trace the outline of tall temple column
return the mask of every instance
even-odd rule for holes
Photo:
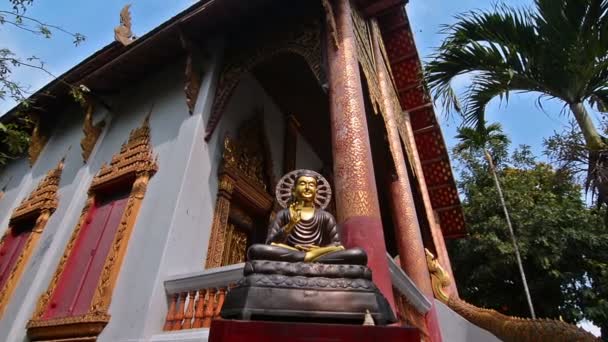
[[[359,246],[368,253],[368,264],[373,272],[373,280],[393,308],[395,308],[379,205],[371,153],[357,53],[350,3],[348,0],[334,0],[333,4],[337,31],[337,45],[328,27],[327,48],[329,91],[335,191],[338,219],[342,227],[342,237],[346,247]]]
[[[390,190],[392,215],[395,228],[395,237],[399,254],[400,265],[416,285],[432,303],[434,297],[429,270],[427,266],[424,245],[417,215],[405,158],[398,129],[397,115],[401,115],[401,109],[396,92],[390,80],[390,76],[381,51],[380,42],[382,38],[375,22],[373,22],[372,38],[374,58],[376,65],[379,87],[382,98],[383,115],[387,132],[387,137],[393,160],[395,164],[395,175],[391,175]],[[426,329],[425,333],[429,336],[431,341],[442,341],[436,312],[434,308],[424,318]]]
[[[458,292],[450,261],[442,231],[436,216],[436,212],[433,210],[426,182],[423,176],[423,171],[415,141],[413,130],[411,124],[409,113],[403,113],[404,123],[408,139],[405,143],[411,146],[412,160],[413,158],[412,165],[416,171],[416,173],[420,175],[419,180],[420,191],[424,206],[427,213],[427,219],[429,224],[437,258],[452,280],[448,288],[450,295],[458,297]]]

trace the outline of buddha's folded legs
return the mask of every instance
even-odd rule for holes
[[[247,254],[248,260],[269,260],[274,261],[297,262],[303,262],[305,257],[305,252],[278,246],[269,245],[261,244],[253,244],[248,250]]]
[[[348,249],[325,254],[315,259],[315,263],[316,262],[327,264],[339,264],[362,265],[367,265],[367,256],[364,250],[360,248],[352,248]]]
[[[306,252],[275,245],[255,244],[248,249],[247,256],[249,260],[265,260],[291,262],[305,262]],[[362,265],[367,265],[367,256],[364,250],[360,248],[351,248],[353,249],[341,250],[325,254],[315,258],[314,262],[329,264],[339,264]]]

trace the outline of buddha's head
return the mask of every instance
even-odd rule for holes
[[[296,176],[296,180],[293,186],[292,191],[292,201],[297,202],[302,202],[307,205],[314,205],[314,201],[316,196],[317,188],[317,178],[315,174],[311,172],[305,170],[300,172]]]

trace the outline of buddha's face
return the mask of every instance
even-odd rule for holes
[[[300,176],[297,180],[294,186],[293,193],[295,199],[299,201],[303,201],[308,203],[313,201],[315,199],[317,187],[317,181],[314,177],[308,176]]]

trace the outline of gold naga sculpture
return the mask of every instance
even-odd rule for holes
[[[547,319],[530,319],[508,316],[491,309],[479,308],[455,296],[452,296],[443,290],[452,283],[450,278],[439,262],[429,250],[425,248],[427,265],[431,275],[432,285],[435,297],[464,318],[477,326],[486,330],[506,342],[540,342],[545,341],[556,342],[599,341],[600,339],[580,328],[562,321]]]

